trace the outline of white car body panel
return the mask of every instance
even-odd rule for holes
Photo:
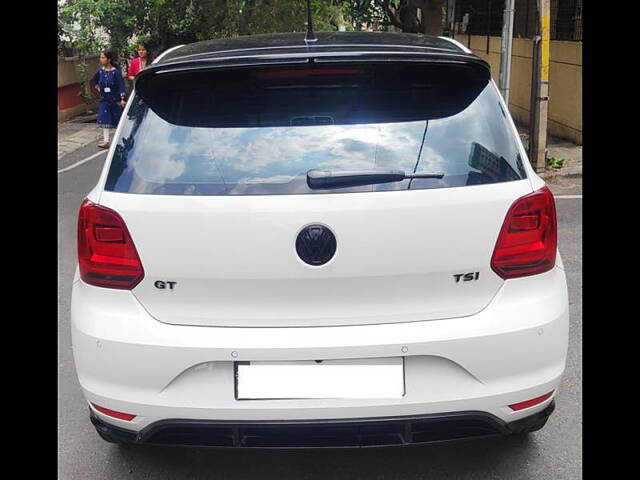
[[[504,216],[514,199],[531,192],[529,181],[521,180],[502,184],[426,190],[346,194],[243,196],[174,196],[103,193],[100,203],[120,213],[133,237],[145,270],[145,278],[132,292],[155,319],[173,324],[231,326],[298,326],[388,323],[460,317],[477,313],[489,303],[504,281],[490,269],[490,259]],[[337,238],[338,248],[332,260],[321,267],[308,266],[296,255],[294,244],[300,229],[314,222],[329,226]],[[455,282],[454,274],[479,272],[479,281]],[[157,280],[178,282],[174,289],[157,289],[154,284]]]
[[[113,424],[137,430],[163,418],[187,418],[233,420],[339,418],[359,418],[466,410],[487,411],[506,421],[512,421],[544,408],[549,402],[515,413],[506,405],[544,394],[557,388],[565,364],[568,336],[568,303],[564,270],[555,268],[545,274],[506,281],[487,308],[475,315],[459,319],[355,326],[290,328],[196,327],[164,324],[153,319],[130,292],[104,289],[87,285],[81,281],[75,282],[72,305],[72,336],[78,377],[87,399],[100,405],[138,415],[132,422],[105,417]],[[294,360],[379,358],[405,356],[407,393],[402,399],[324,399],[235,401],[233,391],[233,362],[255,360]]]

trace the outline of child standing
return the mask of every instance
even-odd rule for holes
[[[133,82],[137,74],[142,70],[151,64],[152,60],[152,55],[148,48],[146,43],[141,42],[138,46],[137,52],[138,56],[132,59],[128,72],[128,79]]]
[[[108,148],[109,144],[110,130],[116,128],[125,104],[125,87],[123,77],[118,67],[113,64],[113,54],[108,51],[102,51],[99,59],[101,66],[96,72],[91,80],[91,85],[100,92],[101,98],[99,105],[97,119],[97,125],[102,128],[103,134],[103,140],[97,145],[101,148]]]

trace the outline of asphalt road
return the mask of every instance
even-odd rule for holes
[[[87,408],[79,387],[72,357],[69,319],[70,291],[75,265],[75,223],[79,204],[98,178],[105,154],[59,175],[58,253],[59,257],[58,312],[58,479],[235,479],[402,479],[510,479],[582,479],[582,386],[582,285],[581,266],[582,244],[582,199],[557,199],[560,249],[568,277],[571,315],[570,340],[566,372],[557,399],[557,407],[544,429],[525,438],[494,438],[446,444],[383,449],[294,451],[236,451],[186,448],[144,447],[125,449],[104,442],[98,437],[89,421]],[[552,188],[556,194],[581,194],[580,180],[558,180]],[[97,152],[93,145],[82,149],[61,160],[59,169]]]

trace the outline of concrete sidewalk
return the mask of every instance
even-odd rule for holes
[[[560,138],[548,135],[547,142],[547,157],[565,158],[564,166],[557,170],[546,169],[548,170],[542,175],[544,179],[559,176],[569,176],[573,177],[582,175],[582,146]],[[527,127],[517,126],[518,131],[523,142],[525,149],[528,149],[528,143],[529,137]]]
[[[96,143],[97,147],[98,136],[100,132],[95,123],[95,115],[86,115],[88,116],[78,117],[70,121],[58,123],[58,160],[70,153],[76,150],[92,143]]]

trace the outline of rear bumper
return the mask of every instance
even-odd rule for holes
[[[165,420],[154,423],[139,432],[119,428],[101,420],[90,410],[90,418],[96,430],[114,441],[135,444],[190,446],[232,448],[329,448],[374,447],[422,444],[497,435],[506,435],[523,431],[529,426],[546,422],[556,406],[552,400],[542,411],[509,424],[486,412],[458,412],[418,416],[349,420],[254,422],[227,422],[203,420]]]
[[[568,303],[564,271],[559,267],[544,274],[507,281],[489,305],[479,313],[467,317],[421,322],[335,327],[271,328],[199,327],[170,325],[159,322],[149,315],[130,292],[91,287],[79,281],[74,284],[71,311],[73,353],[79,381],[87,401],[110,409],[135,415],[132,421],[118,420],[94,411],[94,415],[111,426],[132,432],[140,432],[167,419],[244,423],[276,422],[355,421],[375,418],[420,417],[451,412],[484,412],[508,424],[542,411],[553,400],[519,411],[513,411],[507,406],[557,390],[565,366],[568,338]],[[234,396],[234,361],[266,361],[365,358],[404,357],[406,394],[400,399],[236,400]]]

